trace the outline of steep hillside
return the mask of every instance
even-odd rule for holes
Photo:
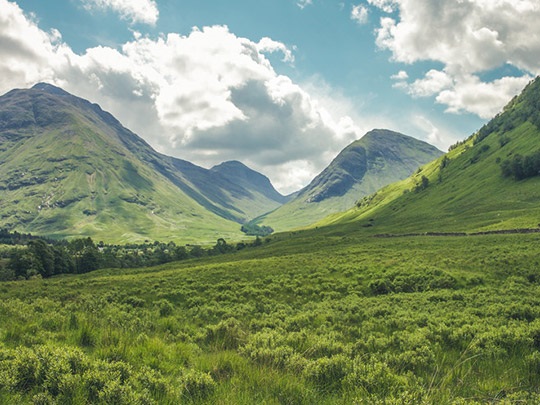
[[[537,228],[540,222],[540,157],[540,79],[536,79],[527,86],[520,96],[513,99],[500,114],[465,141],[454,146],[448,154],[423,167],[420,172],[405,180],[391,185],[360,201],[358,207],[342,214],[337,214],[322,221],[319,225],[346,224],[356,227],[360,223],[373,225],[373,232],[399,232],[492,230],[520,228]]]
[[[302,226],[306,226],[332,213],[340,212],[348,209],[354,205],[356,201],[388,184],[405,178],[412,174],[418,167],[440,156],[443,153],[431,145],[408,136],[393,131],[377,129],[369,132],[360,139],[354,142],[343,150],[324,171],[320,174],[291,201],[266,216],[259,218],[258,222],[271,226],[277,230],[284,230]]]
[[[122,126],[114,117],[97,106],[48,84],[39,84],[28,90],[13,90],[0,98],[0,188],[2,195],[0,202],[0,227],[53,236],[88,236],[109,241],[125,241],[164,238],[185,241],[213,241],[220,237],[239,237],[239,224],[276,206],[275,202],[257,195],[219,174],[181,160],[162,155],[153,150],[145,141]]]

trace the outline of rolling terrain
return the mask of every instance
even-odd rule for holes
[[[378,190],[383,186],[408,177],[420,166],[434,160],[442,154],[437,148],[411,137],[393,131],[377,129],[369,132],[360,139],[354,142],[347,147],[315,178],[290,201],[274,211],[256,219],[257,223],[268,225],[278,231],[307,226],[333,213],[345,211],[353,206],[357,200]]]

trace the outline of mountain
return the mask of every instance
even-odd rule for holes
[[[288,198],[280,194],[273,186],[267,177],[251,169],[239,161],[227,161],[215,166],[210,169],[213,172],[218,173],[235,183],[240,185],[245,188],[257,192],[280,205],[287,202]]]
[[[257,219],[258,223],[268,225],[277,230],[284,230],[309,225],[323,218],[332,213],[340,212],[351,208],[357,200],[376,191],[387,184],[406,178],[422,165],[435,159],[443,153],[430,144],[396,132],[380,129],[376,129],[367,133],[360,139],[347,146],[313,181],[296,195],[294,199],[272,212]]]
[[[119,121],[98,106],[49,84],[41,83],[30,89],[15,89],[0,97],[0,227],[39,234],[59,237],[90,236],[99,240],[124,242],[156,238],[187,241],[214,241],[220,237],[240,237],[239,224],[276,207],[279,203],[257,190],[249,190],[218,171],[205,169],[186,161],[162,155],[151,148],[144,140],[121,125]]]
[[[359,202],[359,206],[344,213],[334,215],[322,221],[317,225],[335,225],[357,227],[359,223],[374,225],[369,229],[377,233],[486,231],[531,228],[538,228],[540,221],[540,131],[540,77],[528,85],[519,96],[514,98],[496,117],[467,139],[452,146],[447,154],[427,165],[406,180],[392,184]]]

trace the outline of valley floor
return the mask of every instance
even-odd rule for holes
[[[276,237],[258,249],[144,269],[104,270],[83,275],[0,283],[0,404],[175,404],[182,403],[227,404],[434,404],[540,403],[540,238],[539,234],[384,238],[328,233],[323,236],[315,233]]]

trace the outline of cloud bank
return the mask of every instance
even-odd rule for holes
[[[330,159],[349,143],[363,135],[347,115],[334,117],[319,101],[288,77],[276,73],[266,55],[278,51],[289,64],[294,61],[293,49],[266,37],[257,42],[234,35],[226,26],[195,28],[187,35],[171,33],[155,39],[138,35],[118,49],[101,46],[89,49],[83,54],[77,54],[63,42],[58,31],[44,32],[13,3],[0,0],[0,55],[0,89],[3,93],[14,87],[28,87],[40,81],[47,81],[99,104],[119,118],[122,123],[142,136],[160,151],[208,166],[230,159],[238,159],[268,175],[283,192],[293,191],[303,186],[329,163]]]
[[[497,113],[512,96],[519,92],[532,77],[540,72],[540,31],[537,26],[540,15],[540,3],[536,0],[374,0],[367,0],[371,5],[387,13],[395,13],[381,18],[376,40],[379,48],[389,50],[394,61],[409,64],[421,61],[433,61],[442,63],[444,68],[427,72],[424,77],[410,82],[403,78],[395,77],[397,87],[401,87],[414,97],[435,97],[437,102],[447,106],[447,111],[452,113],[467,112],[476,114],[483,118],[488,118]],[[517,77],[507,76],[491,81],[481,81],[481,74],[498,69],[506,65],[511,65],[523,73]]]

